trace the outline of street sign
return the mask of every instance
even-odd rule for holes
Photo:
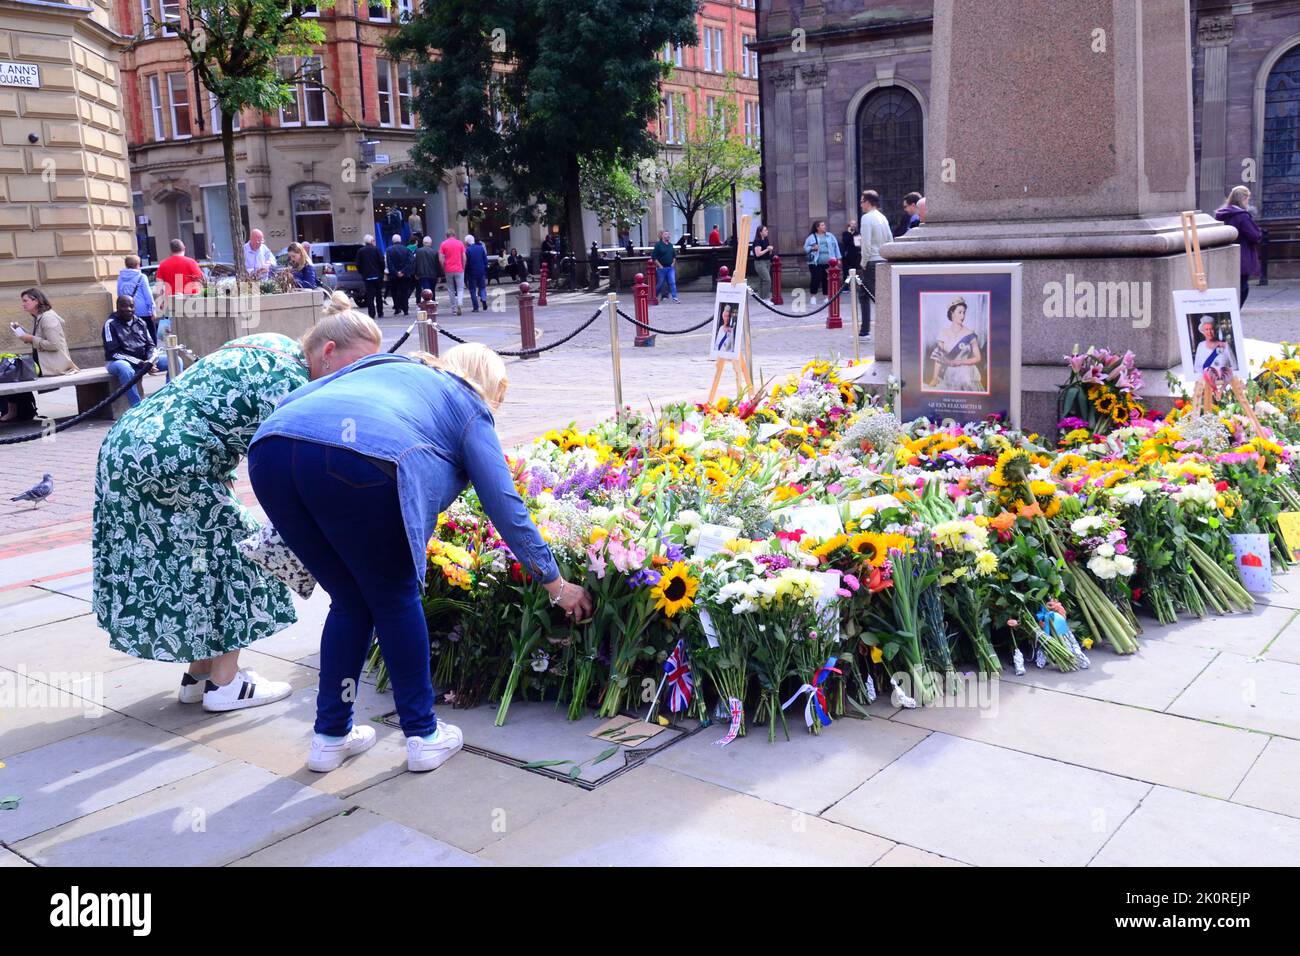
[[[390,161],[389,154],[380,154],[376,153],[374,161],[376,165],[382,165],[389,164]]]
[[[0,61],[0,86],[12,86],[34,88],[40,89],[39,67],[35,64],[28,64]]]

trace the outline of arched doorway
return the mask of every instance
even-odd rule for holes
[[[924,151],[924,121],[921,105],[914,95],[899,85],[877,88],[866,95],[859,107],[856,120],[858,192],[872,188],[881,195],[881,210],[892,223],[902,212],[902,198],[910,191],[923,191]]]
[[[1263,219],[1300,219],[1300,45],[1295,45],[1277,61],[1269,72],[1264,95],[1264,124],[1261,178],[1263,183],[1261,213]]]
[[[434,192],[427,193],[405,181],[408,169],[397,169],[375,179],[372,184],[373,211],[372,216],[376,236],[381,248],[385,247],[393,234],[400,234],[405,239],[410,239],[412,230],[411,213],[417,214],[421,232],[440,241],[446,229],[446,215],[441,186]]]

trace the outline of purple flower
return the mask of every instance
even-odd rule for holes
[[[628,577],[628,585],[634,588],[639,587],[652,587],[658,584],[661,578],[661,573],[652,569],[647,568],[637,571]]]
[[[661,538],[665,545],[665,557],[670,561],[676,562],[684,560],[684,552],[682,547],[674,543],[668,542]]]

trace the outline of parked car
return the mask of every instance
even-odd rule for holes
[[[364,293],[364,281],[356,270],[355,261],[360,244],[333,242],[312,242],[311,247],[311,258],[317,274],[318,281],[323,288],[342,290],[359,303]],[[277,254],[277,267],[287,266],[287,247]]]

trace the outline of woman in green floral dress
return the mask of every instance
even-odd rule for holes
[[[236,544],[259,528],[232,493],[235,470],[260,424],[291,391],[379,349],[381,329],[340,294],[326,306],[326,314],[299,343],[281,334],[258,334],[237,339],[208,356],[128,412],[108,432],[98,458],[93,525],[94,610],[114,649],[145,659],[190,663],[179,692],[181,703],[203,702],[206,710],[232,710],[281,700],[292,691],[287,684],[265,681],[238,664],[239,650],[294,623],[296,616],[288,588],[237,553]]]

